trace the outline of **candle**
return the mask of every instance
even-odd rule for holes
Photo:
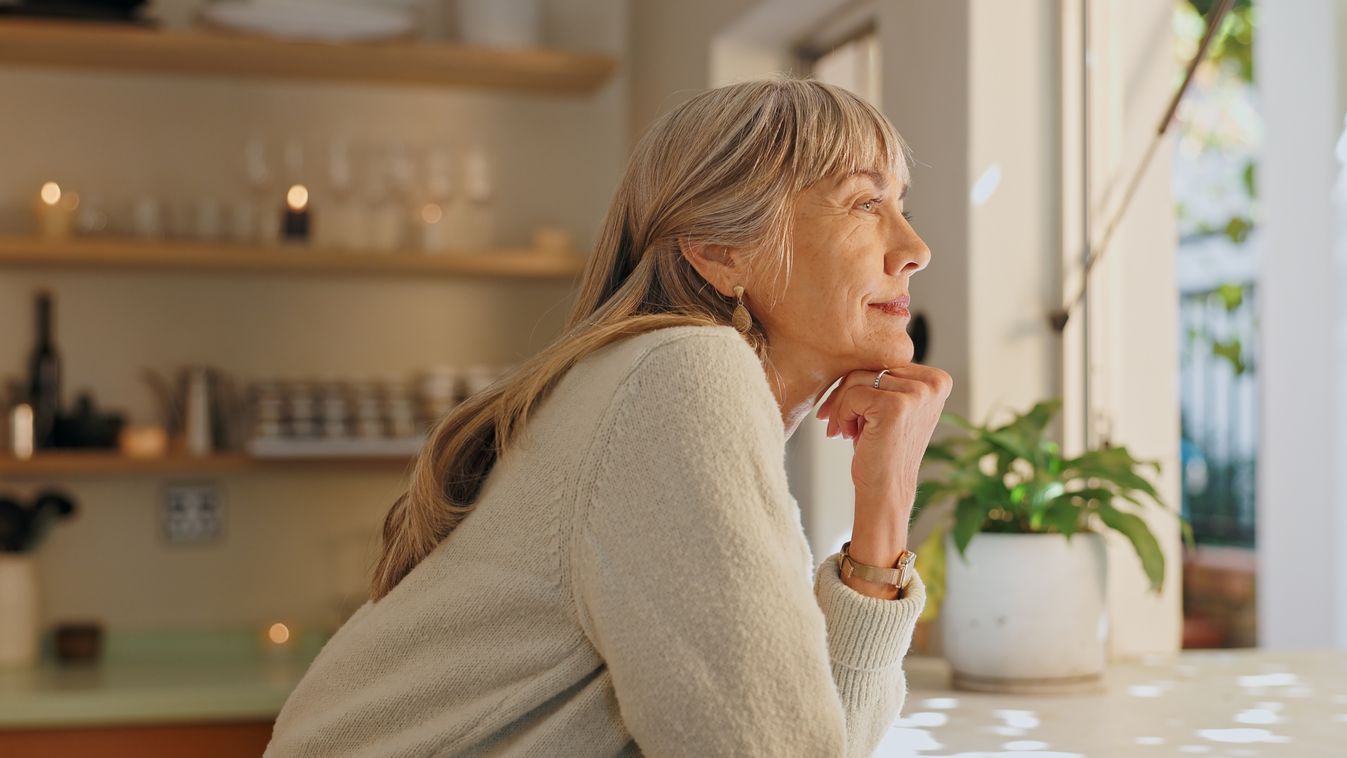
[[[303,242],[308,240],[310,232],[310,210],[308,206],[309,194],[307,188],[301,184],[297,184],[290,187],[286,196],[286,202],[285,213],[282,225],[282,238],[286,241],[296,241]]]
[[[26,460],[32,457],[35,445],[34,415],[32,406],[27,403],[18,403],[11,409],[10,424],[10,433],[12,452],[16,458]]]
[[[78,194],[71,192],[64,192],[56,182],[47,182],[42,185],[34,204],[34,211],[37,230],[40,237],[47,240],[63,240],[70,236],[74,225],[75,211],[79,204]]]
[[[421,246],[423,251],[430,252],[443,252],[448,246],[448,225],[444,220],[443,210],[438,203],[430,202],[422,207],[419,215],[421,230]]]
[[[270,659],[287,659],[293,657],[298,648],[299,638],[299,630],[294,622],[282,621],[276,621],[265,626],[261,631],[259,638],[259,643],[264,656]]]

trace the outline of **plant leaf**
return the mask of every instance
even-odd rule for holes
[[[1232,312],[1238,309],[1243,303],[1244,288],[1241,284],[1227,283],[1223,283],[1217,286],[1217,293],[1224,307],[1227,312]]]
[[[1161,591],[1164,579],[1164,555],[1157,541],[1144,520],[1137,515],[1118,510],[1109,504],[1101,503],[1096,507],[1096,511],[1107,526],[1123,534],[1131,542],[1141,561],[1143,569],[1151,584],[1151,589],[1157,593]]]
[[[967,562],[966,549],[972,538],[981,528],[986,519],[986,509],[972,496],[966,496],[958,501],[954,517],[953,535],[956,546],[961,556]]]
[[[1163,504],[1152,484],[1136,472],[1135,468],[1141,465],[1152,465],[1159,472],[1159,463],[1154,461],[1140,461],[1132,457],[1124,446],[1118,446],[1088,451],[1077,457],[1064,462],[1062,476],[1063,480],[1082,479],[1100,479],[1111,482],[1125,489],[1144,492],[1158,503]]]
[[[980,431],[979,427],[959,414],[950,411],[942,412],[941,421],[951,423],[968,431]]]
[[[1056,498],[1043,512],[1042,521],[1043,525],[1054,528],[1069,539],[1071,535],[1078,531],[1084,508],[1060,500]]]

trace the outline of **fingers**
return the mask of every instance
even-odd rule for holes
[[[944,386],[944,394],[947,395],[952,383],[951,377],[941,369],[914,363],[902,365],[886,371],[885,375],[881,380],[879,389],[895,390],[900,385],[895,385],[895,380],[905,379],[918,381],[936,388]],[[816,411],[816,418],[822,418],[829,413],[837,396],[847,388],[863,384],[873,386],[875,378],[880,373],[876,370],[855,370],[846,374]]]
[[[846,374],[820,406],[815,417],[828,419],[826,434],[829,438],[839,435],[855,440],[864,429],[864,416],[855,410],[863,404],[846,403],[848,410],[841,412],[841,398],[854,395],[860,390],[869,390],[865,395],[872,398],[869,393],[884,392],[895,393],[909,393],[921,396],[932,394],[943,400],[947,398],[953,386],[953,380],[948,373],[940,369],[919,364],[906,364],[887,371],[881,379],[879,389],[874,388],[875,377],[879,375],[879,371],[857,370]]]

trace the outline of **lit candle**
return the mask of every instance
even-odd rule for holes
[[[444,220],[443,208],[437,203],[431,202],[422,206],[419,216],[421,224],[421,246],[423,251],[430,252],[443,252],[448,245],[447,232],[448,225]]]
[[[277,621],[267,625],[262,631],[260,643],[266,656],[273,658],[288,658],[297,651],[299,634],[295,624],[287,622]]]
[[[34,204],[35,219],[39,236],[48,240],[62,240],[70,237],[74,225],[75,211],[79,204],[78,194],[70,192],[64,192],[56,182],[47,182],[42,185]]]
[[[16,458],[26,460],[32,457],[34,449],[34,417],[32,405],[25,403],[18,403],[11,409],[10,424],[10,435],[12,452]]]
[[[301,184],[295,184],[287,190],[285,214],[282,225],[282,240],[287,241],[307,241],[310,233],[310,210],[308,206],[309,196],[307,188]]]

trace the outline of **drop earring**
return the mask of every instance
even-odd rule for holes
[[[744,304],[743,300],[744,288],[741,284],[734,287],[734,292],[737,302],[732,315],[732,322],[737,331],[741,333],[746,333],[751,329],[753,324],[751,316]]]

